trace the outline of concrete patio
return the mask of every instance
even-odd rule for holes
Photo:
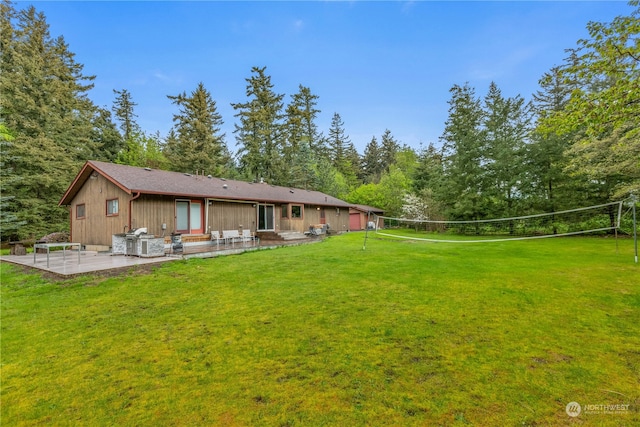
[[[145,258],[135,256],[113,255],[109,252],[81,251],[79,258],[77,250],[66,250],[64,255],[62,250],[49,252],[49,266],[47,266],[47,254],[43,253],[36,254],[36,260],[34,264],[34,253],[29,253],[25,255],[0,255],[0,261],[15,264],[49,273],[64,278],[68,278],[78,275],[123,270],[142,265],[150,265],[191,258],[210,258],[220,256],[238,254],[245,252],[276,248],[274,247],[305,244],[318,242],[322,239],[314,238],[295,241],[265,241],[256,246],[228,245],[209,245],[185,246],[184,253],[178,254],[167,253],[162,257]]]

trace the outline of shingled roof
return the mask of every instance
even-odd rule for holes
[[[135,193],[165,195],[194,198],[207,198],[229,200],[282,203],[296,203],[323,206],[341,207],[348,208],[350,205],[344,201],[321,192],[287,187],[276,186],[265,183],[253,183],[206,176],[181,173],[95,161],[87,161],[61,199],[59,205],[69,205],[85,182],[94,172],[100,174],[127,193],[131,194]]]

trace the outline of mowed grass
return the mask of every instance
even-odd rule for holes
[[[53,283],[2,262],[2,425],[222,425],[226,426],[493,425],[637,425],[640,421],[640,267],[633,262],[633,241],[624,239],[600,238],[572,238],[478,244],[457,244],[383,240],[372,236],[363,252],[363,233],[334,236],[318,244],[283,248],[212,259],[179,261],[163,265],[150,272],[131,271],[119,277],[84,277]],[[629,405],[626,411],[568,416],[564,408],[572,400],[584,405]]]

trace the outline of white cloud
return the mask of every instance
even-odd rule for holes
[[[411,0],[402,3],[401,12],[404,14],[408,14],[413,8],[415,4],[415,1]]]
[[[294,31],[299,32],[303,30],[304,26],[304,21],[300,19],[296,20],[295,20],[293,24]]]
[[[181,84],[183,81],[182,77],[171,76],[165,73],[161,70],[155,70],[152,72],[152,76],[158,81],[164,84],[173,84],[177,85]]]
[[[509,75],[517,73],[519,68],[534,58],[535,58],[540,49],[535,46],[523,47],[513,50],[506,55],[501,57],[487,58],[472,65],[468,73],[469,77],[473,80],[494,80],[502,76]]]

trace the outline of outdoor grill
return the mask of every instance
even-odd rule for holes
[[[171,243],[172,253],[181,253],[183,252],[183,248],[182,237],[181,233],[172,233],[171,236]]]
[[[151,257],[164,256],[164,238],[162,237],[157,238],[151,234],[147,234],[147,228],[132,229],[126,233],[118,235],[114,235],[114,252],[116,252],[116,246],[121,247],[121,252],[126,256]],[[116,244],[117,241],[124,243],[122,244]]]

